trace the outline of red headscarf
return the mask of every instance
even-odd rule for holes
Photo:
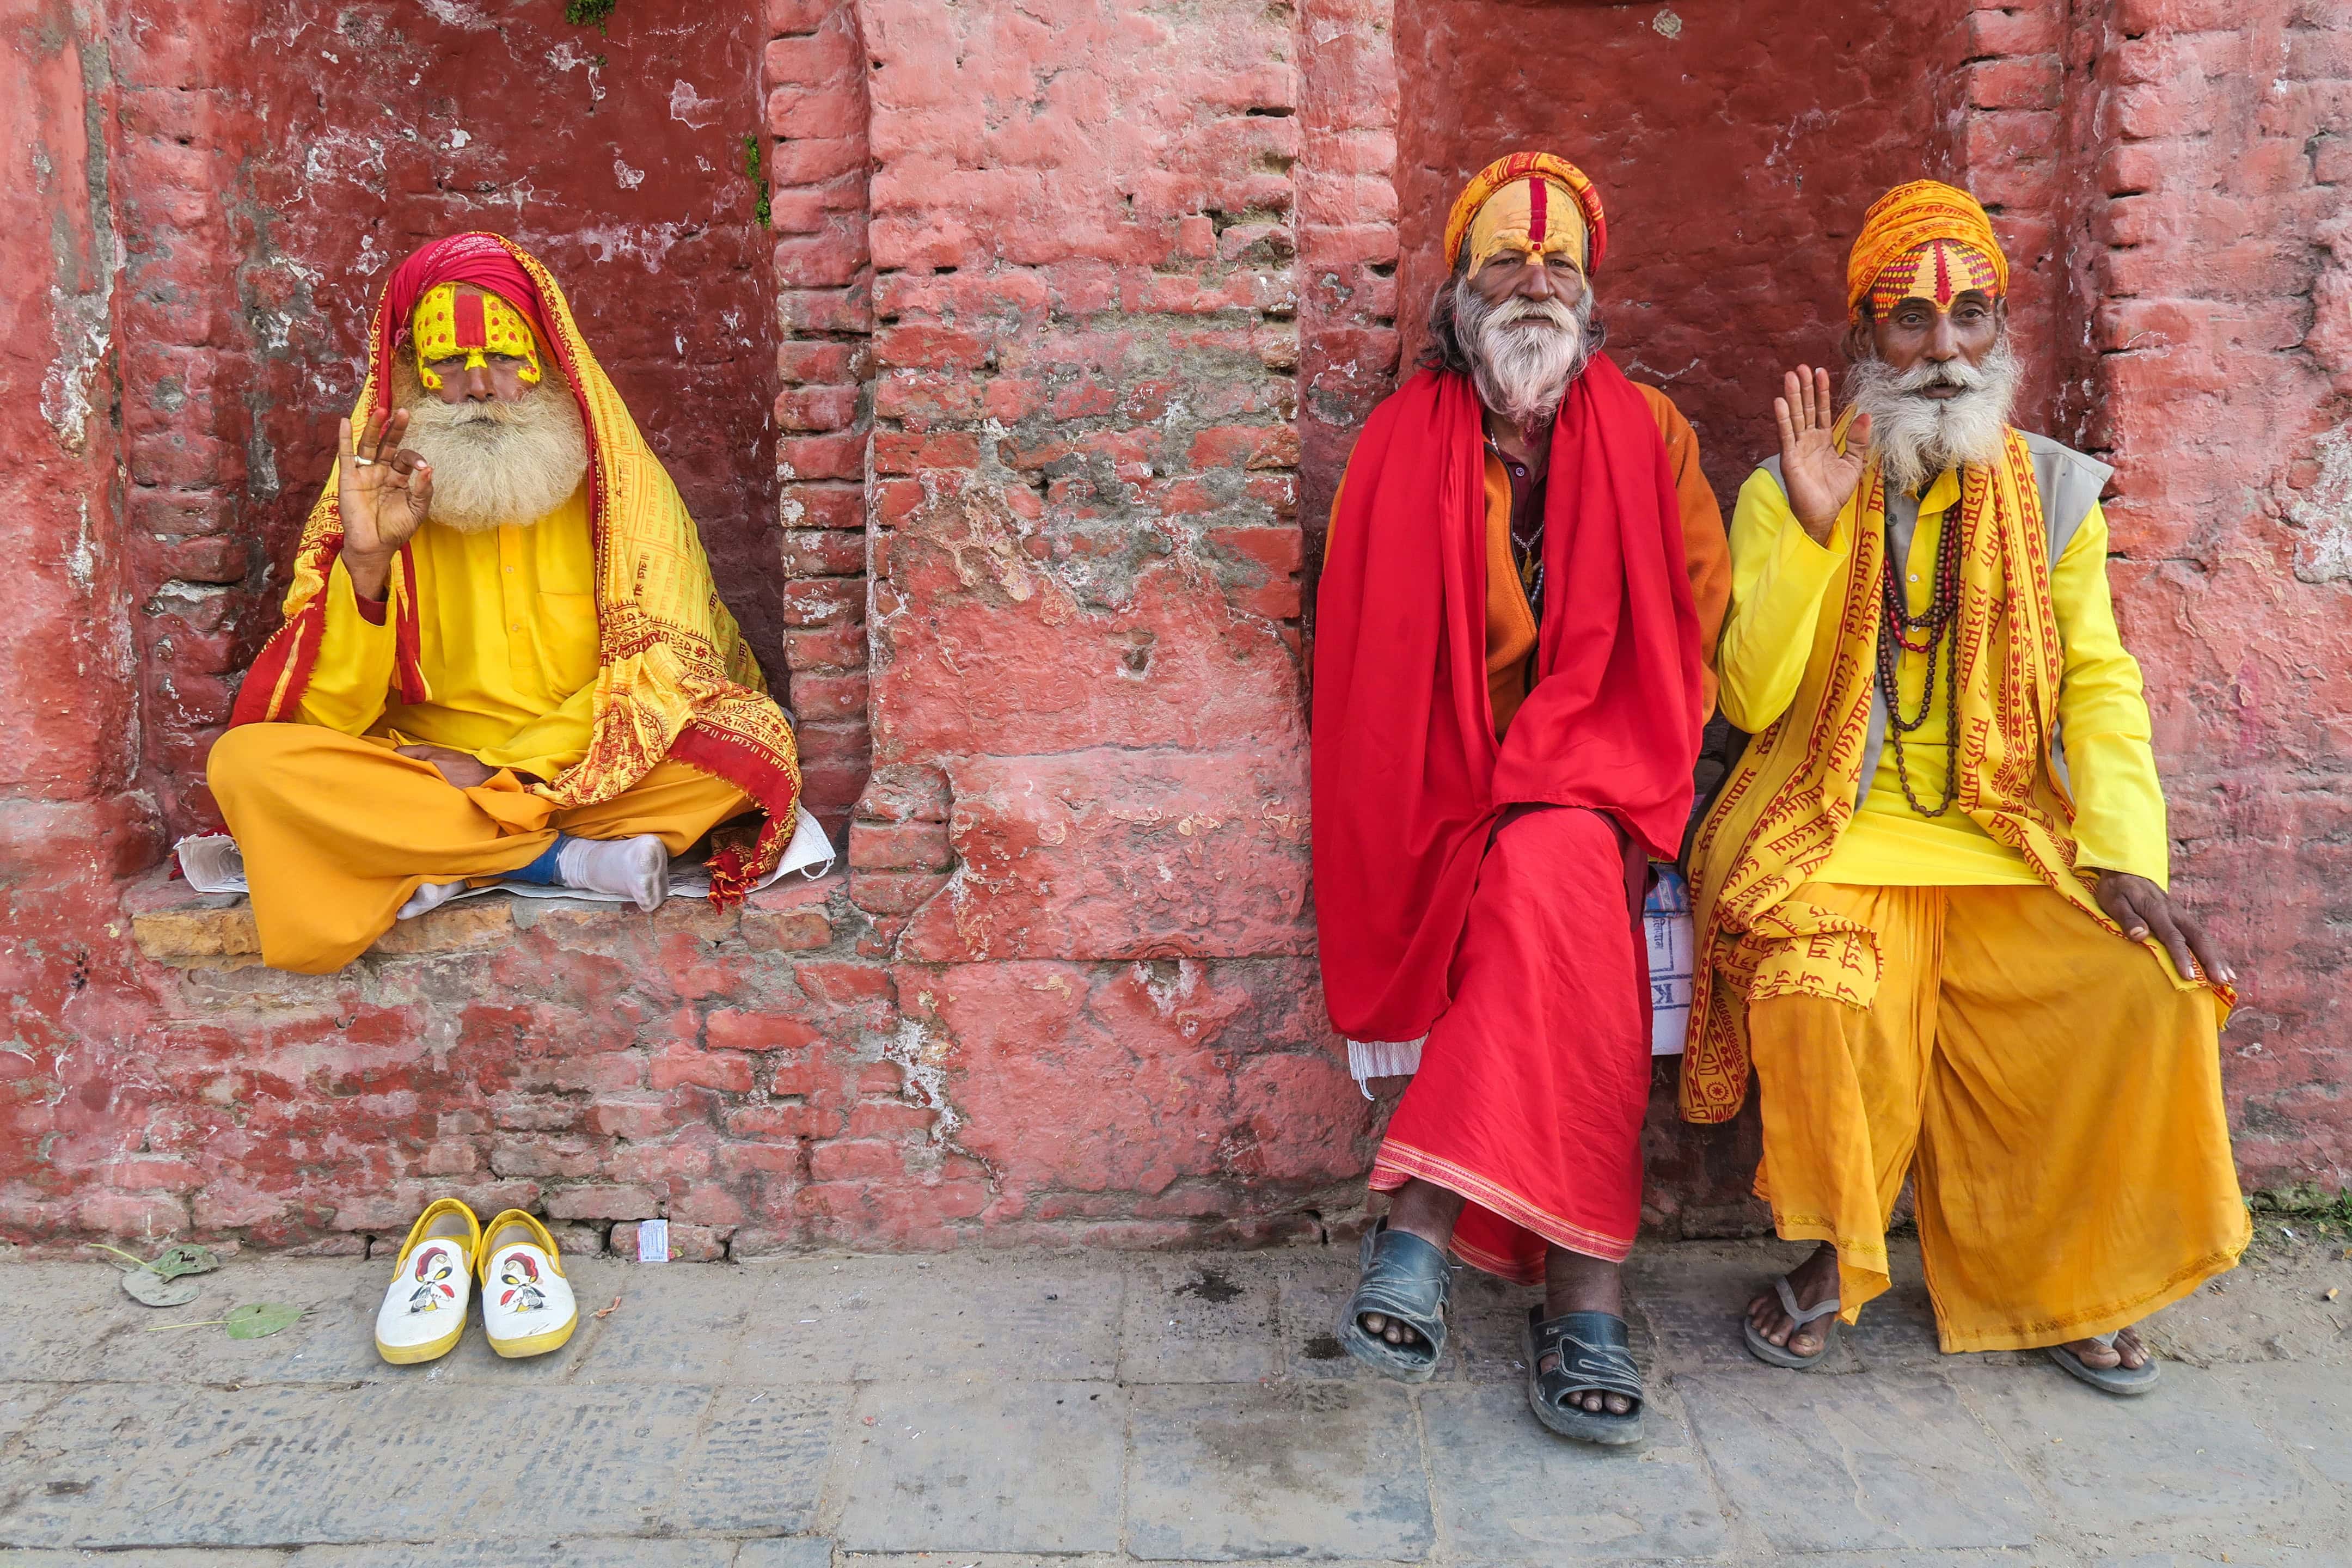
[[[1373,412],[1350,459],[1318,594],[1312,755],[1315,888],[1327,1004],[1335,1026],[1354,1040],[1418,1040],[1449,1005],[1448,978],[1488,836],[1504,809],[1528,802],[1605,811],[1654,858],[1675,854],[1692,804],[1692,770],[1705,718],[1698,625],[1686,572],[1679,505],[1663,440],[1643,396],[1605,355],[1596,355],[1568,391],[1552,432],[1544,541],[1547,583],[1536,685],[1497,742],[1486,672],[1486,519],[1481,408],[1466,376],[1423,371]]]
[[[445,283],[470,284],[497,295],[523,313],[542,343],[551,343],[545,308],[534,282],[495,236],[484,232],[465,232],[424,245],[395,267],[388,279],[375,327],[379,335],[374,363],[389,365],[395,347],[410,335],[411,322],[419,302],[429,290]]]

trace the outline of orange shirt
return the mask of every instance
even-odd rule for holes
[[[1664,392],[1636,384],[1655,418],[1680,501],[1686,568],[1698,622],[1704,700],[1711,716],[1716,698],[1715,650],[1729,602],[1731,573],[1727,539],[1717,499],[1700,469],[1696,435]],[[1537,624],[1513,557],[1511,542],[1512,486],[1501,460],[1489,449],[1485,469],[1487,512],[1487,673],[1497,736],[1502,735],[1528,694],[1530,659],[1537,642]]]

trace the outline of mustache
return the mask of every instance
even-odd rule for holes
[[[1993,377],[1985,370],[1959,359],[1942,362],[1923,361],[1906,371],[1887,374],[1881,382],[1885,391],[1895,394],[1917,394],[1931,388],[1948,387],[1965,392],[1983,390],[1993,384]]]
[[[1514,296],[1489,310],[1486,320],[1491,326],[1507,326],[1530,320],[1541,320],[1565,331],[1578,327],[1577,315],[1573,309],[1559,300],[1534,300],[1520,296]]]

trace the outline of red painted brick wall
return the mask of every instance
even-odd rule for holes
[[[1,637],[21,735],[0,772],[11,1037],[0,1057],[0,1238],[54,1247],[100,1232],[348,1250],[398,1230],[430,1194],[539,1205],[586,1247],[666,1215],[688,1253],[1041,1240],[1150,1246],[1315,1237],[1354,1223],[1375,1128],[1321,1022],[1307,879],[1305,700],[1311,561],[1352,432],[1415,347],[1444,205],[1466,172],[1510,145],[1556,143],[1603,183],[1615,229],[1602,300],[1620,362],[1669,386],[1696,424],[1726,500],[1761,447],[1778,367],[1832,350],[1845,242],[1877,190],[1922,171],[1977,188],[2012,246],[2034,423],[2116,460],[2115,577],[2127,635],[2145,656],[2174,799],[2179,886],[2252,957],[2249,1007],[2224,1047],[2249,1180],[2340,1184],[2348,1156],[2336,876],[2352,504],[2352,226],[2344,207],[2352,35],[2311,1],[1819,6],[1517,5],[1496,0],[1079,0],[943,6],[922,0],[620,0],[610,37],[563,24],[555,0],[313,8],[244,0],[193,41],[144,0],[77,9],[44,0],[10,37],[30,88],[7,98],[9,158],[39,210],[5,238],[11,374],[0,520],[26,580]],[[766,896],[740,913],[449,912],[336,978],[302,980],[220,960],[151,876],[165,830],[205,819],[200,758],[270,609],[334,415],[351,393],[366,293],[415,238],[486,223],[542,246],[704,524],[725,590],[799,710],[812,805],[845,833],[846,876]],[[1650,1128],[1653,1225],[1695,1234],[1747,1226],[1751,1134],[1681,1129],[1661,1109]],[[772,228],[757,226],[742,136],[759,136]]]

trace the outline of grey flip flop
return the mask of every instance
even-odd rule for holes
[[[2119,1364],[2111,1368],[2095,1368],[2084,1363],[2075,1353],[2062,1345],[2046,1347],[2050,1357],[2069,1374],[2109,1394],[2128,1397],[2146,1394],[2159,1381],[2160,1366],[2151,1352],[2149,1360],[2138,1369],[2127,1369]],[[2111,1347],[2121,1330],[2103,1335],[2092,1336],[2095,1342]]]
[[[1337,1325],[1337,1336],[1349,1355],[1388,1376],[1411,1384],[1429,1381],[1442,1359],[1447,1337],[1452,1268],[1444,1251],[1420,1237],[1389,1228],[1386,1219],[1364,1237],[1360,1255],[1360,1279]],[[1399,1345],[1367,1331],[1360,1318],[1374,1311],[1411,1328],[1420,1338],[1416,1343]]]
[[[1744,1312],[1740,1320],[1747,1349],[1759,1359],[1771,1365],[1795,1370],[1810,1370],[1821,1364],[1833,1344],[1839,1321],[1835,1316],[1841,1310],[1840,1299],[1835,1295],[1810,1309],[1799,1309],[1787,1274],[1772,1280],[1784,1311],[1791,1321],[1791,1339],[1799,1329],[1826,1316],[1831,1320],[1822,1330],[1822,1347],[1811,1356],[1796,1354],[1765,1338]]]

